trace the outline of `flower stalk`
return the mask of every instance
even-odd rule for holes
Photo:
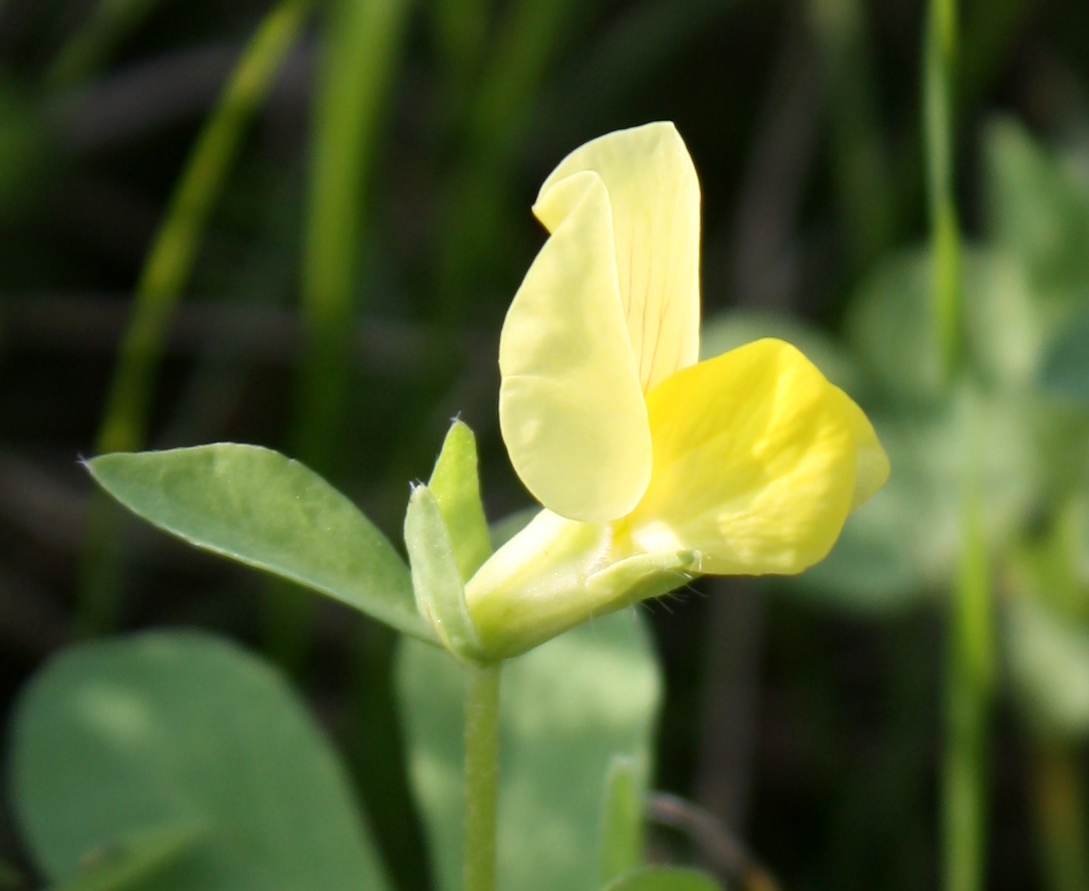
[[[496,884],[496,846],[499,763],[499,705],[501,662],[487,664],[464,663],[463,673],[465,681],[464,860],[463,891],[494,891]]]

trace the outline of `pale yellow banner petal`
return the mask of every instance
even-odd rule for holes
[[[852,500],[851,511],[855,509],[875,494],[887,482],[890,472],[890,462],[878,439],[871,423],[859,406],[844,393],[848,408],[848,416],[856,443],[857,465],[855,487]]]
[[[679,369],[693,364],[698,360],[700,196],[697,176],[689,153],[672,123],[660,122],[608,134],[579,147],[559,165],[542,187],[542,197],[558,182],[580,171],[594,171],[601,177],[608,192],[613,214],[613,232],[619,289],[644,393]],[[533,209],[544,224],[553,230],[552,217],[540,203]]]
[[[856,445],[846,398],[797,349],[781,340],[759,340],[678,373],[649,393],[648,404],[654,451],[653,477],[645,497],[623,526],[636,548],[652,552],[694,549],[701,554],[700,571],[713,574],[797,573],[824,557],[836,539],[851,505],[856,475]]]
[[[531,493],[547,508],[565,517],[591,522],[607,522],[628,513],[644,494],[650,475],[650,437],[645,404],[619,298],[612,235],[611,210],[603,182],[595,173],[582,172],[557,183],[538,201],[553,233],[534,261],[507,314],[500,341],[500,419],[502,434],[515,470]]]

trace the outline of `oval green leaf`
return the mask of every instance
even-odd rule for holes
[[[383,891],[389,887],[352,795],[345,769],[292,690],[270,666],[223,640],[199,633],[159,633],[72,648],[52,661],[22,695],[15,717],[11,769],[14,810],[28,849],[45,877],[57,884],[72,882],[87,874],[85,867],[153,832],[168,840],[188,827],[200,827],[196,845],[157,873],[156,891],[281,891],[286,888],[331,891],[355,888]]]
[[[111,495],[142,518],[196,546],[280,576],[346,603],[398,630],[430,642],[438,642],[433,631],[418,614],[407,567],[381,532],[343,495],[307,467],[272,450],[250,445],[226,443],[167,451],[106,454],[87,462],[92,476]]]

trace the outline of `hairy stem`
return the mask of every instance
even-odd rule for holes
[[[499,701],[500,663],[482,666],[468,665],[465,669],[465,771],[464,832],[464,891],[494,891],[496,884],[496,844],[498,783]]]

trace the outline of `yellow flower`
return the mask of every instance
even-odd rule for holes
[[[656,123],[597,138],[570,154],[545,181],[533,211],[552,234],[529,270],[508,312],[500,341],[500,418],[502,433],[516,472],[545,510],[483,565],[466,586],[466,604],[485,653],[512,656],[588,618],[667,591],[700,574],[797,573],[826,556],[850,511],[883,485],[889,470],[886,457],[863,411],[790,344],[766,338],[699,363],[699,185],[689,154],[672,123]]]

